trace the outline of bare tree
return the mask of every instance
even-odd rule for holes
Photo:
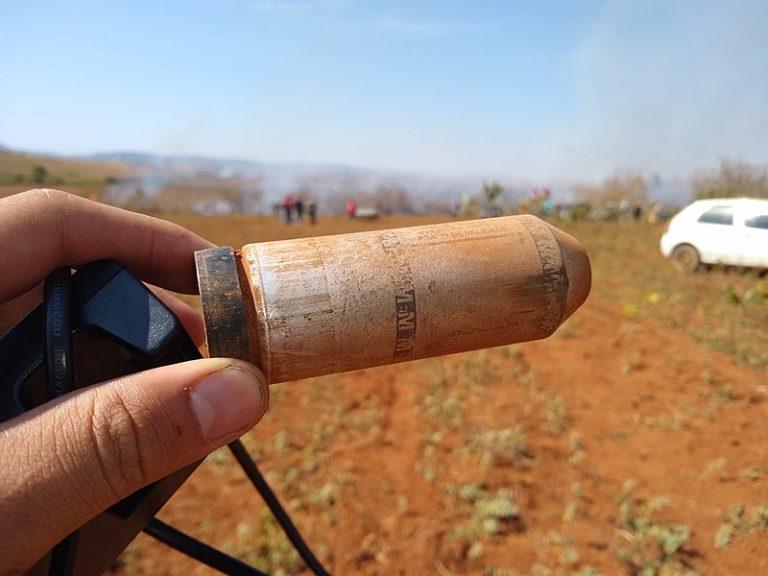
[[[385,214],[411,214],[415,211],[411,196],[405,188],[397,184],[388,183],[378,185],[372,195],[371,199],[380,213]]]
[[[44,166],[40,165],[35,165],[32,169],[32,182],[36,184],[42,184],[48,179],[49,175],[48,169]]]
[[[482,186],[484,195],[489,205],[493,205],[499,196],[503,195],[504,189],[499,182],[494,181],[489,182],[483,182]]]
[[[260,180],[242,179],[188,179],[182,178],[164,182],[160,189],[149,196],[143,191],[137,192],[131,200],[135,202],[143,202],[150,197],[152,209],[163,212],[185,212],[189,211],[247,213],[259,212],[263,194]]]
[[[581,201],[592,203],[617,204],[624,200],[634,204],[642,204],[648,201],[648,188],[644,177],[638,173],[630,173],[628,174],[617,174],[607,178],[601,184],[584,184],[575,187],[574,192],[577,199]]]
[[[747,196],[752,197],[768,197],[768,172],[764,166],[757,166],[734,160],[722,159],[719,170],[708,173],[699,174],[692,179],[692,185],[695,197],[699,199],[706,198]]]
[[[229,206],[229,210],[233,213],[246,213],[258,211],[263,197],[263,192],[261,181],[257,179],[242,180],[238,179],[222,179],[214,180],[210,185],[210,190]]]

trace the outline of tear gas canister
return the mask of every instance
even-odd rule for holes
[[[195,253],[208,344],[211,355],[237,357],[251,361],[262,369],[269,382],[273,383],[537,339],[547,337],[583,303],[589,293],[591,278],[588,256],[577,240],[534,216],[523,215],[395,229],[248,244],[239,249],[215,248]]]

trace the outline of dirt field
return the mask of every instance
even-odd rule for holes
[[[764,281],[752,274],[718,271],[687,277],[676,274],[658,254],[657,241],[662,229],[643,225],[582,223],[566,226],[589,247],[594,269],[594,288],[588,303],[549,340],[274,386],[270,414],[244,439],[307,538],[334,574],[547,575],[755,575],[768,573],[768,303]],[[219,451],[208,459],[160,514],[165,520],[274,574],[306,574],[272,519],[226,451]],[[270,219],[178,216],[176,220],[223,244],[370,228],[370,224],[328,219],[316,229],[288,228]],[[214,573],[141,535],[115,565],[116,574],[210,574]],[[401,218],[376,222],[379,228],[437,220]]]

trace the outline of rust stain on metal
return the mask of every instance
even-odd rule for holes
[[[532,216],[510,217],[245,245],[239,253],[240,284],[246,311],[250,358],[263,369],[270,383],[542,338],[551,334],[587,297],[591,280],[589,261],[583,248],[575,239]],[[203,304],[210,339],[209,315],[221,314],[216,304],[210,310]]]

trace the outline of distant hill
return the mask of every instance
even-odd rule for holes
[[[145,188],[151,190],[172,179],[201,180],[231,179],[259,183],[266,201],[274,201],[302,189],[309,189],[319,197],[369,194],[382,187],[399,187],[423,201],[459,202],[464,195],[478,195],[483,180],[498,180],[505,189],[507,200],[528,198],[533,188],[541,187],[541,183],[536,183],[525,180],[490,176],[434,176],[336,164],[270,163],[234,158],[216,158],[192,155],[168,156],[140,152],[118,151],[82,157],[88,161],[116,163],[129,166],[147,182]],[[686,178],[663,179],[652,175],[647,181],[650,200],[679,203],[688,201],[691,194],[690,183]],[[566,202],[573,198],[574,182],[561,181],[547,183],[557,201]]]
[[[434,176],[351,166],[292,163],[271,163],[235,158],[219,158],[190,155],[167,156],[133,151],[119,151],[71,157],[13,151],[0,146],[0,196],[41,185],[59,187],[113,204],[147,210],[182,211],[186,209],[208,211],[198,205],[210,206],[215,195],[239,197],[236,204],[248,206],[247,211],[267,211],[290,193],[316,197],[324,212],[342,212],[348,200],[355,199],[362,205],[385,205],[399,213],[418,212],[442,213],[454,208],[466,198],[481,197],[482,176]],[[687,180],[663,180],[654,176],[648,182],[650,199],[678,203],[687,201],[691,188]],[[529,198],[532,190],[540,185],[519,179],[498,178],[505,190],[502,202],[511,207],[517,200]],[[569,202],[573,197],[573,183],[560,182],[549,185],[557,202]]]
[[[114,179],[124,177],[130,173],[130,169],[128,165],[117,162],[97,162],[80,159],[71,159],[54,156],[32,154],[14,151],[0,147],[0,186],[39,186],[72,185],[76,186],[87,185],[105,185]]]
[[[126,151],[119,151],[82,157],[86,161],[121,163],[130,166],[139,177],[140,187],[150,195],[173,182],[196,180],[226,180],[257,183],[264,203],[269,204],[281,200],[286,194],[312,194],[334,210],[343,210],[343,203],[352,198],[366,202],[374,195],[379,195],[384,191],[404,190],[417,204],[416,209],[423,209],[425,205],[438,203],[445,208],[461,201],[462,197],[477,194],[481,189],[481,176],[453,177],[405,173],[353,166],[292,163],[269,163],[233,158],[215,158],[199,156],[165,156]],[[524,195],[531,186],[522,180],[502,180],[510,197]]]

